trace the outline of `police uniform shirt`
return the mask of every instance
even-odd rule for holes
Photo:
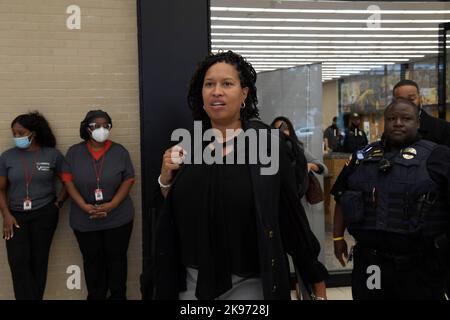
[[[24,201],[26,197],[26,175],[32,175],[28,195],[31,199],[32,203],[32,211],[41,208],[53,201],[56,196],[55,177],[62,173],[63,165],[65,161],[63,155],[55,148],[44,147],[32,152],[14,147],[4,152],[0,157],[0,175],[8,178],[8,194],[9,208],[13,211],[24,211]]]
[[[63,181],[72,181],[86,203],[91,204],[110,202],[123,182],[130,179],[134,180],[135,175],[133,166],[128,151],[121,145],[108,140],[105,144],[104,149],[95,152],[86,141],[70,147],[66,155],[67,164],[64,170]],[[84,211],[73,201],[71,203],[70,220],[70,224],[73,229],[81,232],[102,230],[114,228],[127,224],[133,219],[134,213],[134,208],[129,194],[117,208],[108,213],[107,217],[103,219],[90,219],[88,214]],[[94,161],[99,173],[100,181],[100,189],[102,190],[103,200],[98,203],[95,199],[95,190],[97,189],[96,174],[94,167]]]
[[[448,208],[450,208],[450,148],[443,145],[438,145],[431,153],[427,161],[427,169],[431,179],[439,185],[444,191],[444,195],[447,200]],[[410,247],[416,245],[408,236],[393,234],[385,234],[384,232],[372,231],[364,231],[353,235],[357,241],[369,242],[368,246],[383,245],[388,249],[394,247],[401,251],[405,251],[410,250]],[[335,198],[336,202],[339,202],[340,197],[344,191],[349,189],[347,181],[349,177],[358,164],[359,161],[357,152],[351,156],[351,158],[342,170],[332,188],[331,193]],[[405,241],[400,241],[398,240],[407,240]]]

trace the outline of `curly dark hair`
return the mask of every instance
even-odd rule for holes
[[[219,62],[223,62],[234,66],[239,74],[240,84],[242,88],[248,87],[249,89],[245,103],[246,107],[241,110],[241,120],[246,120],[259,117],[259,112],[257,106],[258,101],[257,97],[256,80],[257,76],[256,72],[250,63],[246,61],[246,59],[240,55],[231,51],[221,52],[215,54],[210,54],[202,61],[197,66],[197,68],[191,79],[188,96],[188,104],[193,116],[194,120],[199,120],[209,122],[209,118],[203,107],[203,100],[202,93],[204,78],[207,71],[211,66]]]
[[[13,120],[11,124],[11,129],[15,123],[19,123],[22,126],[30,131],[35,132],[35,140],[37,144],[41,147],[50,147],[54,148],[56,145],[56,139],[53,133],[47,120],[38,111],[34,111],[26,114],[22,114],[18,116]]]

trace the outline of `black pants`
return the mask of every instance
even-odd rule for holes
[[[425,253],[421,254],[399,255],[384,254],[370,249],[358,247],[358,244],[354,250],[354,265],[352,275],[352,291],[353,299],[358,300],[388,300],[392,299],[407,300],[439,300],[444,299],[444,288],[445,272],[440,268],[438,263],[432,256]],[[372,283],[374,272],[367,268],[370,266],[375,266],[379,267],[380,273],[380,289],[370,289],[367,282]]]
[[[54,233],[58,222],[58,209],[52,202],[44,207],[27,213],[21,212],[12,212],[18,223],[21,228],[14,228],[14,237],[6,241],[8,260],[12,276],[15,298],[19,300],[42,300],[44,294],[47,276],[49,252]]]
[[[74,230],[83,258],[85,278],[88,292],[87,300],[106,300],[109,289],[110,294],[109,299],[114,300],[126,300],[127,264],[127,252],[133,224],[133,222],[119,227],[100,231],[82,232]]]

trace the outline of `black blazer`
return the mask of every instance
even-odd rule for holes
[[[430,115],[423,110],[421,110],[420,119],[420,124],[419,133],[423,139],[431,141],[440,144],[446,145],[450,147],[450,123],[444,120],[436,118]]]
[[[290,254],[303,279],[310,284],[324,280],[328,277],[327,269],[317,260],[320,249],[320,245],[310,228],[306,215],[298,197],[294,173],[288,156],[286,145],[280,141],[280,162],[278,174],[272,175],[260,175],[261,164],[249,165],[254,194],[257,225],[260,271],[265,299],[290,299],[289,267],[286,254]],[[153,267],[153,299],[178,299],[178,293],[186,288],[185,269],[181,264],[177,237],[171,207],[171,195],[170,191],[160,211],[154,236]],[[271,129],[260,121],[249,121],[243,123],[244,130],[249,128],[260,129]],[[183,175],[183,166],[172,183],[172,188],[176,187],[176,181]]]

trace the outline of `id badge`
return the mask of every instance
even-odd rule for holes
[[[31,198],[25,198],[23,203],[23,207],[24,211],[28,211],[32,210],[32,203]]]
[[[103,196],[102,189],[96,189],[95,192],[95,200],[98,201],[103,201]]]

